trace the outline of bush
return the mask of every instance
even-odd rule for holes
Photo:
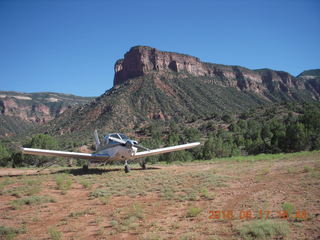
[[[202,209],[198,207],[191,207],[187,210],[186,217],[191,218],[191,217],[195,217],[199,214],[201,213]]]
[[[0,226],[0,239],[13,239],[15,238],[17,234],[24,233],[25,231],[25,229],[18,229],[10,227],[2,226]],[[2,238],[3,237],[5,238]]]
[[[284,238],[288,235],[289,231],[289,227],[288,222],[284,221],[264,220],[258,220],[248,223],[244,224],[238,228],[238,230],[241,236],[242,237],[246,240],[251,240],[255,239],[260,240],[272,239],[275,237],[283,239]]]
[[[58,143],[56,139],[51,136],[43,134],[38,134],[33,137],[29,143],[25,145],[25,147],[43,149],[49,149],[51,150],[58,149]],[[42,166],[43,165],[47,162],[49,161],[53,161],[57,158],[53,157],[49,157],[26,155],[28,156],[24,156],[24,162],[25,162],[30,165]]]
[[[55,202],[55,201],[52,197],[48,196],[28,196],[30,197],[26,197],[18,199],[11,201],[11,205],[14,209],[18,209],[20,207],[24,205],[34,205],[42,203]]]
[[[175,162],[179,162],[191,161],[193,160],[193,156],[190,152],[186,151],[177,151],[175,152],[168,153],[166,154],[160,155],[159,160],[162,161],[166,161],[168,163]]]
[[[61,237],[61,232],[59,231],[55,228],[49,228],[48,233],[49,231],[50,238],[53,240],[60,240],[62,236]]]
[[[72,184],[72,179],[67,176],[63,174],[64,175],[60,175],[56,177],[56,181],[57,187],[59,190],[69,190]]]
[[[7,166],[10,159],[10,154],[8,150],[7,151],[6,147],[1,144],[0,145],[0,166]]]

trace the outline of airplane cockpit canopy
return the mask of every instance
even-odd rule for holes
[[[105,143],[108,144],[119,144],[119,142],[117,142],[111,139],[109,139],[109,137],[116,138],[118,139],[126,142],[129,138],[125,135],[120,133],[113,133],[111,134],[110,134],[104,137]]]

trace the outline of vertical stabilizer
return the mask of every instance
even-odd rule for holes
[[[94,133],[96,148],[97,151],[100,146],[100,142],[97,130],[95,130]]]

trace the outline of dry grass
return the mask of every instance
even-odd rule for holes
[[[109,168],[99,168],[82,176],[81,171],[59,169],[59,173],[52,173],[47,175],[12,177],[0,177],[0,219],[5,238],[9,239],[13,236],[18,239],[146,239],[198,239],[203,240],[216,239],[266,239],[274,237],[294,239],[316,238],[319,234],[317,214],[320,177],[320,153],[282,155],[278,158],[260,155],[256,161],[253,157],[230,161],[224,159],[220,162],[213,161],[175,165],[160,165],[156,168],[143,171],[132,171],[128,174],[123,173],[123,169],[116,166]],[[234,210],[234,219],[228,219],[209,219],[211,210]],[[291,216],[295,216],[297,210],[305,210],[309,215],[304,219],[291,218],[281,220],[277,214],[279,210],[288,212]],[[253,210],[253,219],[240,219],[240,210]],[[266,221],[261,221],[258,214],[260,209],[272,212]]]

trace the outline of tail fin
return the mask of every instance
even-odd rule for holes
[[[100,142],[97,130],[95,130],[94,133],[96,148],[97,151],[100,146]]]

